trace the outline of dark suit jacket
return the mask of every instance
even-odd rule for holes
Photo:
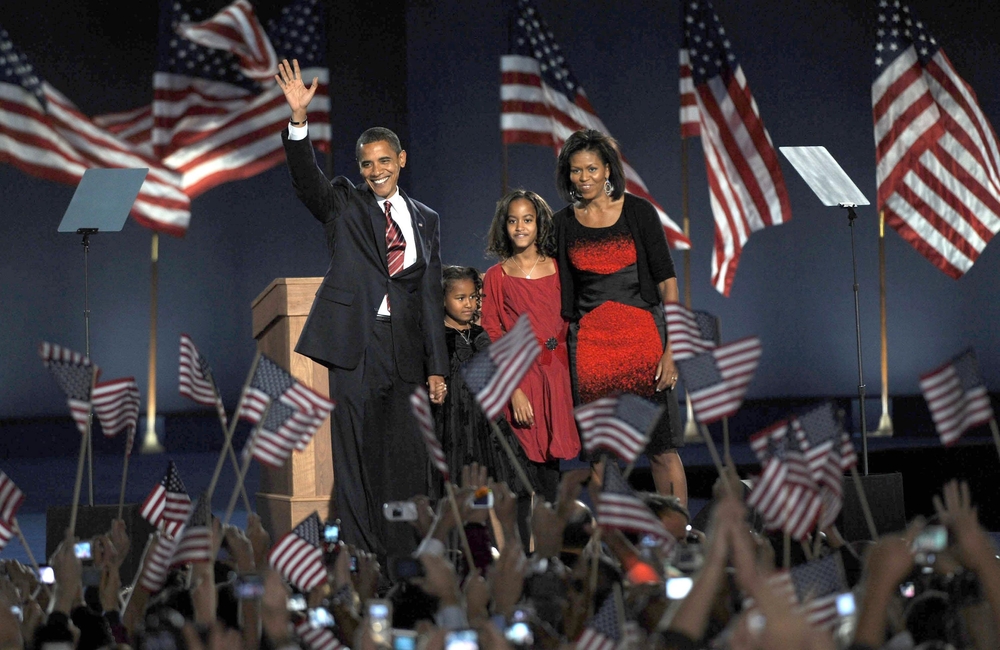
[[[352,369],[357,366],[367,345],[381,300],[389,293],[394,357],[399,374],[407,382],[423,383],[428,375],[448,375],[449,363],[444,335],[438,214],[423,204],[403,195],[411,214],[415,241],[406,244],[418,246],[416,262],[393,278],[388,275],[384,214],[378,207],[375,196],[365,183],[355,185],[342,176],[329,181],[317,165],[310,139],[289,141],[286,128],[282,137],[294,187],[299,198],[324,227],[331,256],[331,261],[295,350],[325,366]]]

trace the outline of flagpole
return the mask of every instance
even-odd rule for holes
[[[681,132],[681,165],[682,187],[682,226],[684,234],[690,242],[689,193],[689,170],[688,141]],[[684,432],[684,439],[688,442],[697,441],[699,434],[697,424],[694,417],[692,402],[685,388],[686,413],[687,417]],[[691,307],[690,256],[690,247],[683,252],[684,281],[683,286],[684,304],[690,311]]]
[[[120,492],[118,515],[118,519],[122,519],[128,471],[129,461],[128,445],[126,441],[126,448],[124,457],[122,478]]]
[[[991,431],[994,443],[996,447],[999,455],[1000,453],[1000,429],[998,429],[998,425],[995,417],[991,417],[989,424]]]
[[[146,428],[141,448],[141,453],[162,453],[164,449],[158,440],[155,429],[156,419],[156,383],[158,288],[158,232],[153,231],[151,241],[151,274],[150,279],[151,295],[150,339],[148,369],[147,406]]]
[[[40,575],[40,568],[26,540],[15,515],[12,520],[12,525],[21,543],[32,566],[36,570],[36,575]],[[50,599],[52,594],[47,584],[40,581],[42,587]]]
[[[534,495],[535,491],[523,468],[517,458],[513,450],[495,422],[490,420],[491,431],[500,443],[508,457],[518,477],[524,488],[530,495]]]
[[[713,439],[710,432],[705,424],[701,424],[701,434],[705,441],[720,478],[723,482],[724,488],[729,496],[735,496],[724,469]]]
[[[450,479],[445,481],[445,485],[449,501],[451,505],[452,513],[456,521],[456,526],[458,530],[463,549],[467,559],[467,568],[470,575],[475,568],[473,555],[464,529],[464,525]]]
[[[214,383],[214,378],[211,378],[213,389],[216,394],[216,407],[222,429],[224,436],[224,446],[219,456],[228,456],[234,470],[234,475],[239,473],[239,463],[231,443],[231,435],[228,428],[228,424],[226,414],[220,398],[218,396],[218,391]],[[240,490],[244,504],[248,513],[253,511],[244,485],[240,485]]]
[[[889,397],[888,392],[888,368],[887,335],[886,282],[885,253],[885,222],[884,211],[879,210],[879,241],[878,245],[879,257],[879,288],[880,310],[881,374],[881,399],[882,411],[878,428],[874,433],[875,436],[891,437],[893,433],[893,426],[888,410]]]
[[[268,403],[263,412],[258,423],[254,428],[248,441],[245,450],[245,455],[237,478],[237,482],[228,504],[223,522],[223,526],[228,524],[234,511],[238,497],[251,461],[253,457],[253,449],[262,426],[273,402]],[[210,499],[210,495],[205,498]]]
[[[88,417],[78,459],[78,463],[71,514],[69,525],[69,529],[75,534],[75,529],[84,468],[84,463],[91,433],[92,425],[92,417]],[[91,387],[89,393],[92,397],[94,387],[97,379],[97,369],[91,365]]]
[[[238,421],[238,412],[249,386],[252,381],[261,357],[261,352],[258,350],[255,355],[249,372],[240,393],[240,400],[231,422],[226,430],[226,444],[231,444],[231,442],[235,427]],[[220,476],[225,457],[221,453],[207,491],[207,499],[211,499]],[[239,470],[237,467],[237,478],[239,475]],[[213,380],[213,390],[214,388],[214,378]]]
[[[600,549],[602,530],[599,519],[591,539],[593,562],[590,568],[591,569],[588,583],[589,587],[588,602],[588,617],[594,616],[595,605],[593,596],[596,592],[598,577],[598,572],[601,554]],[[609,460],[607,454],[601,454],[598,464],[605,470],[601,473],[602,479],[606,472],[606,464]],[[602,483],[602,491],[604,487]]]

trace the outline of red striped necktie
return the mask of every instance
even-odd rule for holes
[[[387,199],[384,203],[386,222],[386,240],[388,269],[390,276],[397,275],[403,268],[406,242],[398,225],[393,219],[391,215],[391,203]]]

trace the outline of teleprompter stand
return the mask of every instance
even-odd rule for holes
[[[824,146],[809,146],[807,147],[779,147],[782,152],[824,205],[835,206],[846,209],[851,236],[851,245],[857,352],[859,409],[862,440],[862,466],[865,477],[869,474],[866,412],[865,414],[865,385],[863,375],[862,344],[860,324],[859,293],[856,259],[854,229],[854,222],[857,217],[855,207],[870,204],[868,200],[835,160]]]
[[[89,263],[90,236],[100,233],[121,231],[148,172],[147,168],[132,169],[86,169],[58,228],[58,232],[66,232],[81,235],[84,249],[84,301],[85,355],[89,360],[90,354]],[[88,465],[89,505],[94,506],[93,485],[92,445],[88,437]]]

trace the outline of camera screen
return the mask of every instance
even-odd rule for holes
[[[292,594],[287,601],[287,609],[290,611],[305,611],[307,608],[306,597],[302,594]]]
[[[393,638],[393,650],[415,650],[416,646],[416,636],[396,633]]]
[[[321,607],[309,609],[309,620],[310,626],[314,628],[331,627],[335,625],[335,621],[332,615],[327,609]]]
[[[841,594],[837,597],[837,610],[839,615],[843,617],[852,615],[855,611],[855,602],[853,594],[849,592]]]
[[[475,630],[468,629],[466,630],[458,630],[448,633],[445,646],[446,650],[478,650],[478,636]]]
[[[693,585],[693,579],[689,577],[678,577],[676,578],[671,578],[666,581],[666,596],[672,600],[680,600],[685,598],[690,591]]]
[[[472,503],[472,507],[478,509],[488,509],[493,507],[494,501],[492,491],[488,488],[482,487],[475,492]]]
[[[939,552],[946,548],[948,539],[947,530],[944,526],[928,526],[916,536],[913,542],[912,548],[914,552],[918,553]]]
[[[39,566],[39,573],[38,577],[40,582],[47,584],[54,584],[55,580],[54,571],[51,566]]]
[[[263,582],[260,576],[255,574],[247,574],[242,576],[238,576],[234,584],[234,590],[235,594],[238,599],[258,599],[263,596],[264,588]]]
[[[87,560],[92,559],[91,541],[82,541],[74,544],[74,552],[76,557],[82,560]]]
[[[324,542],[335,544],[339,542],[339,535],[340,529],[339,525],[333,524],[326,524],[324,531]]]
[[[534,643],[533,636],[530,626],[526,621],[518,621],[509,625],[505,632],[505,637],[511,644],[518,645],[531,645]]]
[[[384,603],[372,603],[369,607],[369,617],[373,619],[384,619],[388,617],[388,606]]]

